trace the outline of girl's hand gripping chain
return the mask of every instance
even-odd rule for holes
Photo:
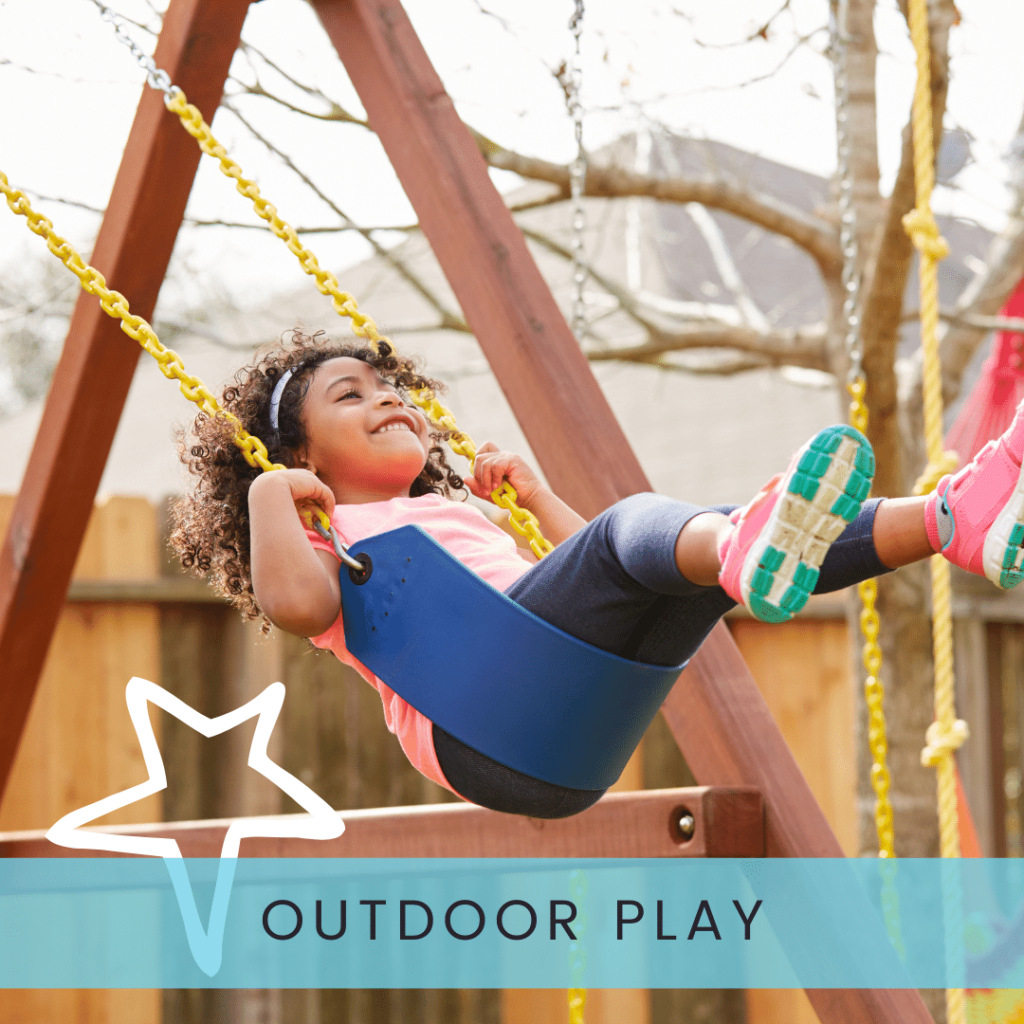
[[[275,475],[286,482],[291,493],[292,498],[301,519],[308,524],[317,510],[322,510],[328,517],[332,514],[335,504],[335,496],[329,487],[313,473],[303,468],[276,470]]]
[[[478,449],[472,476],[464,477],[465,485],[475,497],[487,500],[495,489],[501,486],[503,480],[507,479],[509,483],[517,492],[519,504],[528,510],[533,499],[542,488],[542,484],[531,467],[517,454],[500,450],[491,442],[486,442]]]
[[[464,483],[474,496],[487,500],[504,479],[516,490],[518,503],[536,516],[544,535],[556,546],[584,525],[586,521],[542,484],[534,471],[522,457],[513,453],[499,450],[492,442],[486,442],[478,450],[472,476],[464,477]]]

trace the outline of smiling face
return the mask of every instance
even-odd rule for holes
[[[302,403],[301,416],[308,440],[299,454],[299,464],[316,473],[330,488],[341,505],[381,501],[409,495],[410,487],[422,471],[428,458],[430,443],[427,421],[420,411],[405,404],[393,385],[386,382],[373,367],[357,358],[342,357],[322,362],[314,371]]]

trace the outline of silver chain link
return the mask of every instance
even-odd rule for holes
[[[583,123],[581,99],[582,73],[580,48],[584,7],[583,0],[575,0],[575,11],[568,25],[574,36],[575,48],[567,79],[567,100],[574,127],[577,152],[569,167],[569,173],[572,209],[573,292],[571,322],[573,333],[578,340],[582,340],[586,327],[586,317],[584,289],[588,274],[584,251],[585,213],[583,204],[586,170],[586,155],[583,146]]]
[[[837,156],[839,190],[840,244],[843,260],[842,268],[844,343],[848,364],[847,383],[854,383],[863,376],[862,349],[860,329],[860,279],[856,213],[852,195],[853,183],[850,166],[849,115],[849,88],[846,63],[847,5],[846,0],[830,0],[830,48],[834,70],[836,106]]]
[[[138,63],[146,73],[146,81],[149,86],[163,92],[169,97],[175,95],[179,90],[173,84],[169,75],[164,70],[157,68],[153,58],[143,51],[126,31],[126,20],[116,12],[106,6],[98,0],[91,0],[98,9],[103,19],[113,26],[116,39],[127,47]]]

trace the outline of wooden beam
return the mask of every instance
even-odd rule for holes
[[[242,840],[240,855],[246,857],[646,857],[761,857],[764,851],[764,807],[760,794],[750,788],[693,788],[608,794],[589,810],[569,819],[543,820],[493,812],[468,804],[446,804],[340,812],[347,828],[339,839],[327,841],[254,837]],[[218,857],[230,819],[220,820],[106,827],[103,831],[129,835],[177,839],[185,857]],[[41,831],[0,834],[0,857],[70,857],[119,856],[103,852],[56,847],[47,840]],[[691,839],[680,833],[679,820],[685,811],[695,820]]]
[[[588,519],[619,498],[650,487],[496,188],[470,133],[459,118],[398,0],[312,0],[413,206],[423,229],[552,487]],[[717,625],[666,702],[666,716],[688,764],[700,781],[762,788],[768,805],[768,853],[777,856],[842,856],[839,846],[761,699],[754,682],[724,625]],[[930,1024],[931,1018],[917,993],[874,993],[857,990],[809,994],[824,1024]]]
[[[95,298],[82,293],[76,305],[64,349],[52,383],[26,473],[0,554],[0,793],[2,796],[129,388],[140,350],[100,308]],[[112,286],[128,296],[133,311],[150,319],[179,228],[201,152],[162,103],[162,96],[145,86],[91,260]],[[154,58],[210,120],[218,105],[250,0],[171,0]]]

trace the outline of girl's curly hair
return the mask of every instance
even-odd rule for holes
[[[261,616],[251,581],[248,489],[261,470],[250,465],[232,439],[235,428],[226,420],[199,413],[192,426],[190,438],[180,433],[177,442],[179,457],[196,479],[191,493],[174,501],[170,544],[186,568],[206,577],[248,620]],[[365,361],[403,394],[420,387],[442,392],[444,386],[422,375],[415,360],[396,355],[391,345],[382,340],[377,351],[357,343],[340,344],[327,342],[322,332],[309,336],[297,328],[254,364],[240,369],[220,398],[221,405],[241,422],[243,428],[265,442],[270,461],[295,468],[295,454],[307,440],[302,415],[305,396],[316,368],[327,360],[347,356]],[[453,491],[465,491],[462,480],[449,465],[441,441],[447,440],[451,432],[431,428],[432,443],[425,468],[409,488],[412,497],[434,492],[451,498]],[[272,429],[269,418],[270,399],[277,381],[289,368],[294,371],[280,398],[278,430]],[[265,633],[271,625],[264,616],[262,628]]]

